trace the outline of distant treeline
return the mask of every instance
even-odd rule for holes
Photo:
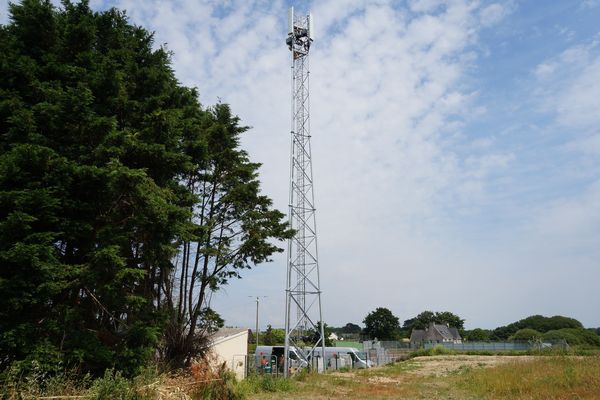
[[[415,317],[405,320],[402,326],[397,326],[390,335],[390,338],[399,340],[409,338],[413,329],[424,329],[430,322],[447,324],[458,329],[464,341],[498,341],[521,340],[537,340],[556,341],[565,340],[569,345],[582,346],[600,346],[600,328],[584,328],[581,322],[573,318],[562,316],[554,316],[548,317],[540,315],[533,315],[510,324],[492,329],[485,329],[477,328],[469,330],[464,329],[464,319],[451,312],[438,312],[424,311]],[[331,332],[335,332],[339,337],[366,340],[375,337],[355,323],[348,323],[342,327],[326,327]],[[390,311],[389,315],[380,317],[379,323],[386,322],[381,319],[394,319]]]
[[[572,318],[561,316],[546,317],[541,315],[534,315],[504,326],[492,330],[480,329],[476,329],[465,331],[463,335],[466,340],[473,341],[487,341],[492,340],[496,341],[513,340],[533,340],[538,339],[550,341],[555,341],[564,340],[571,345],[594,346],[600,346],[600,328],[593,328],[585,329],[580,321]]]

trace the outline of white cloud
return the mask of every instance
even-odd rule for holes
[[[512,3],[493,3],[481,9],[479,13],[481,24],[485,27],[490,27],[498,23],[508,15],[511,13],[513,8]]]
[[[467,318],[470,325],[490,326],[540,312],[558,313],[564,305],[543,293],[558,289],[567,278],[560,268],[561,232],[549,233],[554,223],[578,239],[592,227],[577,208],[595,210],[598,190],[591,190],[583,197],[565,196],[531,207],[521,204],[514,194],[536,184],[535,179],[513,188],[510,179],[497,189],[495,177],[523,160],[519,153],[501,148],[502,134],[489,127],[474,137],[465,124],[471,117],[493,112],[479,104],[480,89],[468,85],[479,50],[476,46],[480,30],[499,24],[515,9],[512,2],[484,3],[465,0],[413,0],[402,6],[390,1],[315,1],[312,10],[319,34],[311,50],[311,106],[316,200],[325,320],[335,325],[359,321],[376,306],[388,306],[404,320],[425,309],[450,310]],[[198,86],[203,104],[209,105],[221,98],[242,118],[243,123],[254,127],[242,141],[254,161],[262,162],[261,175],[264,190],[281,210],[287,210],[290,95],[290,56],[285,44],[286,4],[282,1],[150,1],[112,0],[108,4],[127,9],[132,21],[156,32],[156,41],[174,51],[173,61],[177,77],[186,85]],[[537,65],[532,74],[539,87],[533,93],[562,127],[587,130],[590,143],[580,145],[589,150],[597,140],[592,129],[598,125],[598,59],[594,45],[574,47]],[[276,256],[274,263],[257,268],[216,295],[213,304],[231,324],[253,326],[254,304],[248,295],[269,295],[261,304],[261,321],[282,327],[285,274],[284,256]],[[487,215],[497,210],[487,206],[495,197],[513,198],[500,215]],[[518,226],[501,226],[516,215],[520,217],[532,215]],[[548,264],[547,280],[540,281],[538,263]],[[581,271],[593,265],[579,257]],[[547,214],[531,211],[548,203]],[[591,284],[584,284],[579,293],[591,293]],[[557,249],[551,257],[543,252],[546,247]],[[107,8],[104,2],[97,0],[91,6]],[[582,299],[567,305],[585,305]],[[539,301],[530,300],[532,293],[539,295]],[[570,149],[580,149],[575,141]]]
[[[586,155],[593,156],[600,156],[600,134],[595,134],[590,136],[589,136],[582,139],[573,141],[567,144],[567,149],[579,153]]]
[[[600,6],[600,0],[583,0],[581,3],[581,8],[586,9],[592,9],[596,8]]]
[[[600,115],[597,111],[600,106],[600,61],[599,42],[595,40],[588,44],[572,46],[553,59],[544,61],[537,66],[534,72],[538,80],[538,87],[537,92],[544,110],[555,113],[557,123],[564,127],[574,129],[578,132],[582,129],[591,132],[597,132],[600,125]]]
[[[9,0],[0,0],[0,24],[5,24],[9,22],[8,9]]]
[[[590,128],[596,130],[600,129],[600,115],[598,112],[600,105],[600,56],[598,56],[582,69],[580,75],[575,79],[571,83],[562,95],[557,105],[557,109],[559,122],[565,125],[570,126]]]
[[[410,9],[415,12],[432,12],[444,5],[445,3],[444,1],[436,0],[410,0],[409,5]]]
[[[432,285],[437,291],[430,304],[407,304],[416,283],[447,268],[445,254],[455,245],[441,239],[447,209],[466,209],[471,202],[485,195],[487,174],[506,167],[511,155],[476,153],[463,163],[453,149],[462,127],[461,119],[476,111],[475,94],[463,85],[463,78],[474,59],[470,46],[476,41],[480,23],[475,3],[464,1],[411,1],[409,10],[394,7],[387,1],[322,1],[312,7],[319,35],[311,50],[311,99],[314,167],[325,316],[331,322],[357,321],[378,304],[398,308],[402,315],[427,307],[451,308],[443,303],[451,294],[442,283]],[[172,3],[155,2],[131,3],[126,0],[116,3],[127,8],[134,21],[155,30],[157,43],[166,42],[174,53],[174,66],[182,82],[198,86],[204,103],[210,104],[220,97],[231,104],[244,122],[254,127],[243,142],[254,160],[262,162],[261,176],[265,192],[274,198],[279,209],[286,210],[288,188],[289,112],[289,53],[284,44],[286,11],[282,2],[274,2],[268,9],[259,2],[231,2],[225,12],[212,4],[187,1]],[[216,297],[230,323],[251,324],[251,304],[244,295],[267,294],[271,300],[262,304],[263,321],[283,325],[282,307],[285,266],[280,256],[275,265],[263,266]],[[355,310],[346,307],[348,293],[361,293],[363,287],[365,296]],[[406,293],[396,298],[390,294],[398,292],[396,278]],[[454,268],[462,268],[458,255],[451,262]],[[233,307],[236,302],[248,307]],[[395,278],[382,280],[383,275]]]
[[[540,64],[536,67],[534,72],[537,78],[540,79],[546,79],[551,76],[554,72],[556,68],[556,64],[554,63],[547,63],[545,62]]]
[[[600,232],[597,228],[600,224],[600,180],[593,183],[580,194],[573,196],[565,196],[547,204],[532,215],[532,222],[527,230],[527,234],[536,237],[537,246],[542,247],[548,252],[564,257],[565,249],[572,258],[579,257],[590,257],[588,250],[591,245],[597,249],[594,253],[600,253],[597,243],[600,243]],[[561,243],[560,247],[547,246],[550,243]],[[573,262],[569,267],[576,268],[577,263]]]

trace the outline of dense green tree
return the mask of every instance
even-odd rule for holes
[[[399,327],[399,320],[389,309],[382,307],[378,307],[367,315],[363,321],[365,325],[364,331],[365,335],[372,339],[385,340],[393,340],[397,338]]]
[[[174,271],[165,277],[164,298],[170,317],[162,350],[163,357],[176,367],[186,363],[199,351],[197,337],[206,335],[199,324],[203,311],[208,305],[209,295],[234,277],[240,277],[240,272],[256,264],[267,261],[272,254],[283,250],[273,242],[273,238],[284,239],[292,234],[283,221],[284,214],[271,208],[272,202],[268,197],[261,195],[257,172],[260,165],[249,161],[246,152],[239,148],[239,136],[248,129],[239,125],[239,119],[231,114],[229,107],[224,104],[219,104],[207,112],[206,128],[198,138],[189,138],[190,146],[201,148],[206,141],[206,147],[192,161],[194,167],[181,177],[189,192],[197,198],[190,221],[194,229],[191,235],[183,239]]]
[[[542,333],[552,330],[557,330],[567,328],[582,329],[583,325],[575,319],[562,316],[557,316],[547,317],[540,315],[533,315],[508,325],[496,328],[493,332],[492,338],[496,340],[505,340],[516,333],[520,329],[530,328]]]
[[[283,345],[285,340],[285,330],[283,329],[272,328],[272,326],[268,324],[266,331],[262,335],[263,340],[265,345]]]
[[[463,338],[464,339],[468,341],[490,341],[492,332],[490,330],[478,328],[474,328],[476,329],[464,331]]]
[[[522,340],[520,341],[527,340],[534,340],[539,339],[543,336],[542,335],[541,333],[534,329],[528,328],[524,328],[519,330],[508,339],[511,340]]]
[[[411,329],[425,329],[431,323],[446,324],[457,329],[462,332],[464,325],[464,319],[462,319],[457,315],[447,311],[440,312],[424,311],[415,317],[404,321],[402,329],[410,335]]]
[[[500,326],[502,327],[495,328],[492,332],[491,339],[494,340],[508,340],[508,338],[518,331],[519,328],[518,328],[514,326]]]
[[[316,344],[320,337],[321,322],[318,321],[315,328],[310,328],[307,333],[305,341],[312,344]],[[332,333],[332,329],[325,322],[323,326],[324,334],[324,342],[325,346],[333,346],[334,344],[329,337]]]
[[[205,332],[209,334],[216,332],[220,328],[224,327],[224,320],[217,312],[213,310],[209,307],[206,307],[203,312],[199,321],[200,326],[201,324],[201,329]]]
[[[266,331],[262,334],[262,341],[264,345],[274,345],[273,330],[272,326],[269,324],[267,327]]]
[[[352,323],[348,323],[341,327],[330,327],[331,331],[346,340],[358,340],[362,333],[362,329],[359,325]]]
[[[359,325],[352,323],[348,323],[343,327],[341,329],[341,333],[357,334],[361,333],[362,329]]]
[[[579,328],[563,328],[556,330],[551,330],[543,334],[544,341],[556,341],[565,340],[569,345],[574,346],[596,347],[600,347],[600,337],[592,332]]]
[[[197,107],[194,92],[178,86],[169,66],[168,54],[162,50],[152,51],[152,36],[142,29],[129,25],[123,14],[113,10],[100,14],[92,13],[86,1],[75,5],[65,1],[63,10],[55,10],[49,1],[26,0],[10,7],[12,23],[1,28],[0,115],[1,124],[0,193],[1,236],[0,259],[2,266],[0,289],[1,327],[0,352],[7,355],[5,362],[32,357],[83,365],[93,371],[115,363],[129,371],[151,354],[159,339],[159,317],[152,303],[152,291],[156,290],[155,273],[160,266],[169,264],[176,248],[171,241],[184,233],[190,201],[179,194],[178,174],[186,168],[186,158],[180,148],[180,137],[185,121],[179,110],[187,103]]]
[[[331,331],[337,334],[359,334],[362,332],[362,328],[358,325],[353,323],[348,323],[342,327],[330,327]]]
[[[423,311],[415,317],[405,320],[403,324],[402,328],[407,330],[412,331],[412,329],[425,329],[430,323],[434,321],[435,312],[430,311]]]
[[[11,23],[0,27],[0,350],[0,370],[15,362],[35,359],[50,367],[76,367],[94,372],[113,365],[132,373],[154,355],[160,342],[163,353],[181,363],[196,349],[188,344],[223,323],[203,299],[243,269],[267,260],[278,249],[270,239],[289,236],[280,213],[272,209],[269,198],[259,195],[258,164],[252,164],[239,148],[239,135],[246,130],[224,104],[205,110],[200,107],[195,90],[181,86],[173,74],[168,52],[161,48],[154,50],[152,34],[129,23],[124,13],[114,9],[98,13],[91,10],[86,0],[75,4],[65,0],[61,9],[56,9],[49,0],[27,0],[10,5]],[[185,297],[175,283],[182,275],[187,280]],[[199,294],[199,302],[188,302],[192,292]]]

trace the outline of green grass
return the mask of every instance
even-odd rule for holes
[[[336,341],[335,343],[335,347],[351,347],[355,348],[359,351],[363,351],[363,345],[361,342],[349,341]]]
[[[411,360],[400,362],[379,368],[322,374],[307,374],[300,380],[292,380],[292,386],[289,391],[271,392],[254,392],[249,398],[254,399],[327,399],[331,398],[358,399],[480,399],[484,400],[507,399],[523,400],[562,399],[600,399],[600,356],[564,356],[524,357],[515,356],[513,361],[486,368],[484,363],[474,363],[463,365],[441,376],[425,375],[419,371],[427,359],[416,362]],[[459,362],[466,358],[462,355],[455,359]],[[452,362],[453,357],[448,357],[445,361]],[[431,359],[432,363],[440,359]]]
[[[235,391],[236,395],[240,398],[246,398],[255,394],[274,393],[280,393],[291,392],[297,390],[297,385],[295,380],[290,379],[276,378],[269,375],[252,375],[236,384]]]

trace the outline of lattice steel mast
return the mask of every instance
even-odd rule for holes
[[[317,248],[317,240],[310,139],[309,76],[309,52],[314,33],[312,15],[296,16],[292,7],[288,12],[288,35],[286,42],[292,54],[292,66],[291,141],[290,168],[289,223],[296,233],[288,242],[287,258],[285,330],[285,354],[289,355],[289,347],[305,348],[305,336],[309,330],[314,330],[318,337],[315,343],[310,345],[306,352],[300,352],[305,361],[295,362],[299,368],[313,364],[316,359],[312,356],[317,348],[321,348],[320,354],[324,354],[324,331],[322,321],[320,281]],[[284,370],[287,377],[291,361],[286,355]]]

